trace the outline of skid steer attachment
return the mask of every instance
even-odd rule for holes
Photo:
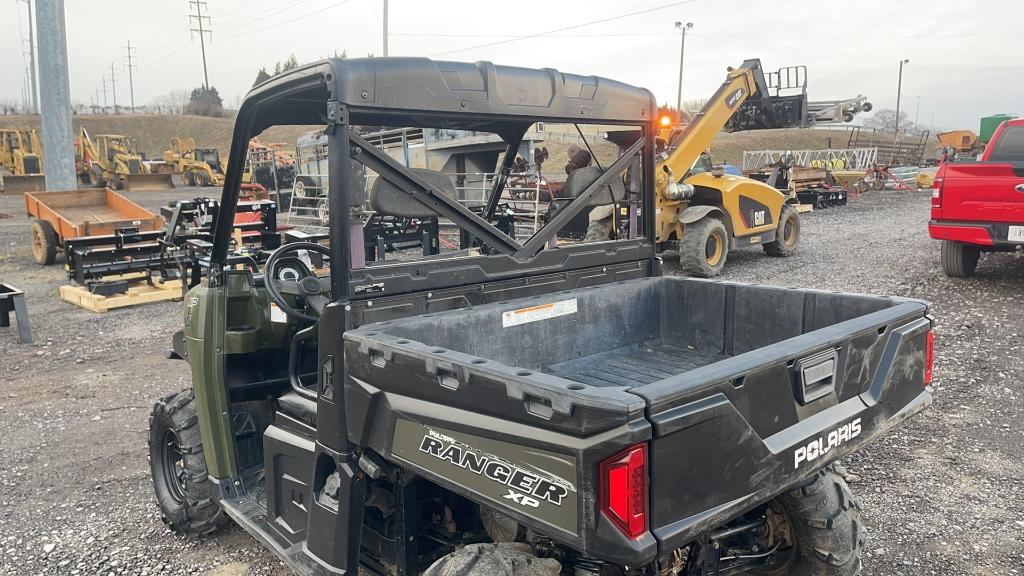
[[[133,174],[124,176],[124,189],[127,191],[145,191],[166,190],[176,188],[172,179],[172,174],[164,173],[156,173],[154,174]]]
[[[43,174],[32,174],[28,175],[21,175],[17,176],[11,175],[6,175],[2,177],[3,184],[2,189],[3,193],[12,194],[41,191],[45,190],[45,182]]]

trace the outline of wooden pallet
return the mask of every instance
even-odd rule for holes
[[[144,279],[131,281],[126,292],[111,296],[104,296],[91,293],[87,287],[75,285],[60,286],[60,295],[62,300],[96,313],[104,313],[112,309],[163,301],[178,300],[182,299],[182,284],[180,280],[170,280],[161,284],[157,283],[150,285]]]

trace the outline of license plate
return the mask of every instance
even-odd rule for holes
[[[1008,233],[1008,240],[1012,242],[1024,242],[1024,226],[1009,226]]]

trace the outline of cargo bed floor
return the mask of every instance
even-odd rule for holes
[[[717,351],[701,350],[664,344],[660,342],[647,342],[552,365],[545,371],[567,379],[594,386],[626,386],[633,387],[647,384],[726,359],[727,356]]]

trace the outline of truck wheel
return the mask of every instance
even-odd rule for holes
[[[943,240],[941,247],[941,265],[944,273],[951,277],[968,277],[974,275],[980,256],[980,249],[976,246],[949,240]]]
[[[196,186],[195,179],[195,173],[190,170],[183,173],[182,178],[185,185],[190,186]]]
[[[589,223],[585,237],[585,242],[596,242],[609,240],[611,236],[612,226],[612,222],[611,218],[601,219]]]
[[[553,558],[539,558],[533,555],[529,545],[522,543],[502,543],[498,544],[471,544],[437,560],[421,576],[560,576],[561,564]]]
[[[123,181],[122,177],[114,173],[106,183],[107,187],[113,190],[121,190],[123,187]]]
[[[50,265],[54,263],[57,249],[57,236],[52,226],[49,222],[42,220],[34,220],[31,225],[31,244],[33,256],[36,263],[40,265]]]
[[[177,534],[190,537],[208,534],[220,527],[226,520],[217,502],[214,485],[209,481],[200,432],[193,391],[185,390],[164,398],[154,405],[150,418],[149,445],[149,456],[154,489],[164,523]]]
[[[729,237],[726,227],[718,218],[706,217],[694,223],[685,226],[679,244],[679,256],[681,266],[686,273],[692,276],[706,278],[718,275],[724,267],[729,249]]]
[[[764,244],[763,249],[767,255],[777,257],[787,257],[792,255],[795,251],[799,240],[800,232],[800,221],[799,214],[795,208],[790,204],[784,204],[780,212],[777,234],[775,241]]]
[[[794,546],[789,549],[789,555],[776,569],[758,574],[769,574],[801,576],[855,576],[861,572],[861,551],[864,545],[860,504],[853,496],[845,480],[838,474],[832,465],[815,474],[809,482],[780,496],[775,500],[787,518]],[[778,554],[783,557],[786,552],[782,551]]]

